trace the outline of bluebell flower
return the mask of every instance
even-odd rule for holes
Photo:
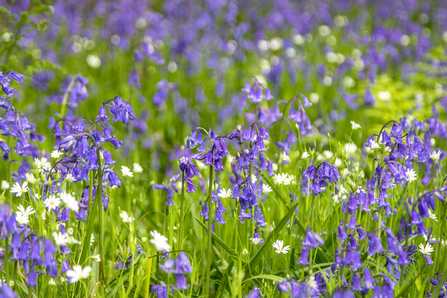
[[[245,298],[262,298],[262,294],[258,287],[256,286],[255,286],[252,291],[250,291],[249,295]]]
[[[277,287],[280,292],[287,293],[289,292],[290,285],[289,284],[284,278],[283,281],[279,282]]]
[[[168,298],[168,293],[166,285],[165,285],[162,281],[160,285],[152,285],[151,290],[152,293],[155,292],[159,298]]]

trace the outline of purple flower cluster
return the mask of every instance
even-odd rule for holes
[[[3,90],[4,96],[0,96],[0,107],[6,110],[6,114],[0,120],[0,130],[2,131],[2,135],[17,139],[14,149],[15,149],[14,153],[20,156],[31,156],[34,158],[39,156],[40,152],[34,143],[37,141],[42,142],[46,139],[41,135],[35,132],[36,128],[35,124],[30,124],[27,117],[21,112],[16,109],[12,103],[11,99],[17,91],[10,86],[11,80],[14,80],[18,83],[22,84],[24,80],[24,76],[13,71],[9,71],[4,74],[0,73],[0,84]],[[2,156],[4,160],[7,160],[11,151],[12,139],[10,145],[0,140],[0,149],[4,152]]]

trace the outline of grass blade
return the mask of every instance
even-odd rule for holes
[[[212,231],[212,238],[224,249],[229,253],[232,258],[237,259],[237,253],[234,249],[230,248],[227,244],[214,233]],[[194,217],[196,220],[205,231],[209,233],[208,228],[200,219],[195,216]]]

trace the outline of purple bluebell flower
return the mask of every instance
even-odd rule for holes
[[[280,292],[287,293],[289,292],[290,285],[289,284],[284,278],[280,283],[279,282],[277,287]]]
[[[260,298],[262,297],[262,293],[261,292],[257,286],[255,286],[252,291],[250,291],[249,295],[245,298]]]
[[[152,293],[155,292],[159,298],[168,298],[168,293],[166,285],[165,285],[162,281],[160,285],[152,285],[151,290]]]

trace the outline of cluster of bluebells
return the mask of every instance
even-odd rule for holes
[[[176,283],[172,290],[185,290],[189,288],[189,286],[187,283],[185,274],[190,274],[193,269],[187,256],[184,252],[180,252],[176,260],[168,259],[159,267],[163,270],[162,271],[168,274],[173,274],[175,277]],[[160,286],[153,286],[151,291],[157,291]],[[163,295],[157,297],[168,297]]]
[[[317,166],[311,165],[305,170],[303,172],[303,176],[301,180],[301,185],[304,195],[313,194],[314,196],[324,192],[329,183],[336,183],[340,179],[340,175],[338,171],[337,167],[327,162],[323,162]]]
[[[61,88],[63,90],[59,93],[55,93],[49,96],[46,103],[50,104],[53,102],[62,105],[66,105],[68,108],[68,115],[72,117],[74,116],[74,110],[78,108],[79,104],[86,100],[89,96],[87,89],[88,79],[83,77],[79,74],[73,77],[67,77],[64,81]]]
[[[12,208],[7,205],[2,205],[0,211],[0,224],[1,238],[9,244],[2,253],[2,263],[16,263],[24,274],[27,286],[36,287],[38,275],[47,275],[51,278],[50,282],[61,274],[66,274],[68,282],[75,282],[81,278],[88,277],[91,267],[82,268],[78,264],[71,268],[69,261],[72,251],[67,245],[70,241],[65,225],[69,220],[87,221],[89,206],[89,198],[94,198],[98,190],[121,185],[121,181],[113,170],[114,161],[110,152],[106,150],[105,144],[110,142],[116,150],[123,144],[112,135],[109,120],[129,125],[136,117],[129,103],[117,97],[103,103],[95,120],[91,121],[86,119],[78,120],[71,113],[66,117],[58,120],[50,119],[50,125],[55,137],[55,150],[51,156],[58,159],[52,167],[45,157],[38,159],[39,153],[36,146],[31,146],[30,141],[44,138],[36,134],[34,125],[30,125],[26,117],[14,108],[10,100],[15,91],[9,86],[11,78],[22,84],[24,77],[12,71],[0,76],[5,97],[0,98],[3,108],[7,110],[6,117],[1,119],[3,135],[18,137],[14,153],[24,156],[30,155],[35,158],[37,179],[29,172],[31,165],[23,161],[15,177],[18,180],[26,179],[23,185],[18,184],[10,190],[20,196],[29,191],[34,199],[42,200],[51,217],[55,216],[58,231],[53,233],[55,244],[50,240],[38,235],[30,229],[29,217],[36,212],[29,206],[26,210],[20,205],[17,220]],[[68,106],[74,110],[79,102],[86,99],[88,95],[85,86],[88,81],[78,75],[73,79],[65,92]],[[71,194],[63,191],[62,182],[74,183],[93,179],[96,172],[97,184],[92,183],[84,188],[79,202]],[[107,211],[109,198],[102,190],[102,204]],[[5,160],[11,150],[6,144],[2,146]],[[49,223],[48,213],[44,212],[41,219]],[[2,294],[7,295],[9,287],[3,284]],[[125,268],[132,259],[131,255],[121,266]],[[105,109],[109,109],[114,118],[109,118]],[[137,255],[143,253],[139,246]],[[7,297],[15,297],[12,291]],[[34,187],[27,187],[28,181]],[[38,191],[40,185],[42,192]]]
[[[9,71],[4,74],[0,72],[0,83],[3,92],[3,96],[0,96],[0,107],[6,111],[5,115],[0,120],[0,129],[3,136],[7,136],[16,139],[15,146],[13,147],[12,139],[8,145],[5,141],[0,141],[0,148],[3,154],[2,158],[7,161],[12,148],[14,149],[14,153],[20,156],[30,156],[34,158],[39,156],[41,154],[35,143],[36,141],[42,142],[46,139],[41,135],[36,132],[36,126],[28,121],[28,118],[21,112],[16,109],[11,101],[12,98],[17,91],[11,87],[11,80],[13,80],[20,84],[24,83],[24,76],[18,73],[11,71]],[[21,167],[21,171],[27,170],[27,166],[25,162]]]
[[[1,256],[1,266],[3,270],[6,262],[11,264],[17,262],[18,266],[24,268],[23,272],[26,276],[26,285],[36,288],[38,275],[45,274],[53,278],[58,276],[58,264],[56,258],[56,254],[58,250],[50,240],[43,237],[38,237],[34,231],[32,233],[28,225],[22,225],[17,223],[15,214],[9,205],[3,204],[0,207],[0,239],[10,244],[5,248],[10,252],[7,254],[4,249]],[[13,295],[4,297],[16,297]],[[64,254],[64,252],[61,248],[61,253]],[[9,259],[5,259],[8,255]]]
[[[249,81],[246,82],[243,89],[242,90],[246,96],[250,101],[251,102],[256,104],[261,103],[264,99],[268,101],[269,100],[273,99],[273,97],[271,94],[270,90],[264,86],[255,78],[253,78],[253,84]]]

